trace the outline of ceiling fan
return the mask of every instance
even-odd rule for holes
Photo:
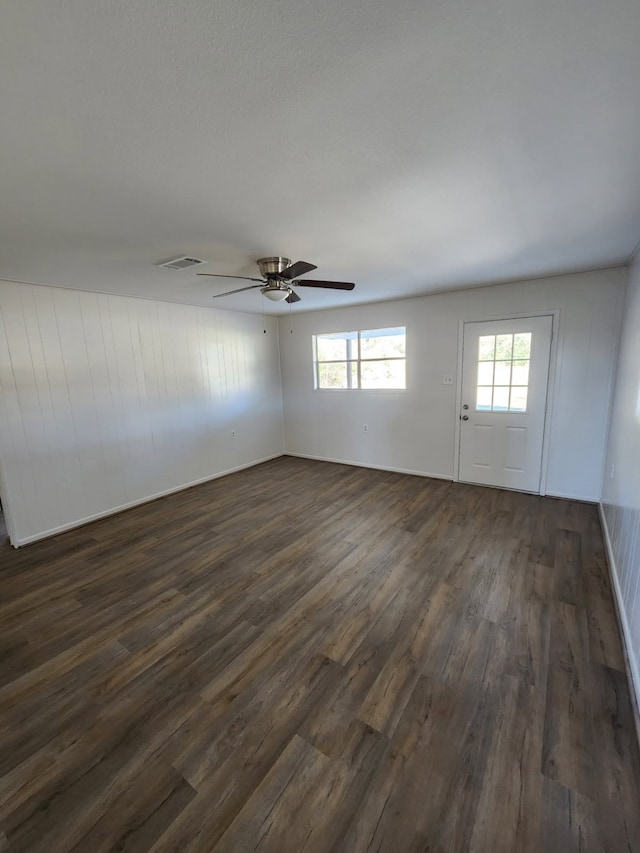
[[[218,274],[198,273],[198,275],[241,279],[260,283],[215,295],[213,299],[252,289],[260,288],[263,295],[273,301],[285,301],[290,304],[302,301],[292,286],[303,286],[350,291],[356,286],[353,282],[345,282],[314,280],[298,280],[298,277],[318,268],[314,264],[302,261],[298,261],[292,264],[290,259],[282,257],[268,257],[257,260],[257,264],[262,278]]]

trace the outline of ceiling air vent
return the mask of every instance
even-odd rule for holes
[[[156,264],[159,266],[172,270],[180,271],[196,265],[199,265],[207,263],[207,261],[192,257],[183,256],[175,258]]]

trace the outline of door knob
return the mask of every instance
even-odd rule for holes
[[[460,418],[464,421],[468,421],[469,420],[469,416],[468,415],[464,415]]]

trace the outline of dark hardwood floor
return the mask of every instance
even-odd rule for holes
[[[284,457],[17,551],[0,548],[0,851],[65,851],[342,851],[525,853],[529,851],[640,851],[640,762],[598,518],[594,506],[352,467]]]

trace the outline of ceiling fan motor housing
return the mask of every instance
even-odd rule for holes
[[[261,274],[264,278],[271,279],[277,279],[281,273],[292,264],[289,258],[273,256],[260,259],[257,262]]]

